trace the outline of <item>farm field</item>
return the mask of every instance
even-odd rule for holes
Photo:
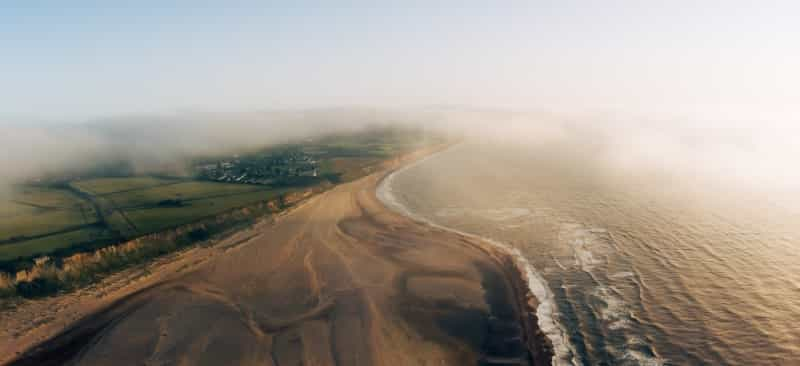
[[[103,244],[117,242],[202,219],[231,209],[274,198],[289,189],[274,189],[262,186],[147,177],[85,179],[71,182],[65,187],[25,187],[6,199],[0,207],[0,262],[51,254],[57,252],[72,253],[67,249],[95,248]]]
[[[209,198],[196,198],[178,207],[162,207],[136,208],[125,210],[125,214],[134,224],[140,233],[148,233],[171,227],[188,223],[206,217],[235,208],[245,206],[255,202],[266,201],[274,198],[287,190],[257,190],[236,194],[230,194]]]
[[[226,184],[222,183],[193,181],[176,184],[165,185],[142,189],[131,190],[119,193],[115,193],[103,196],[103,198],[110,201],[114,207],[118,209],[139,208],[148,208],[161,202],[167,200],[173,200],[188,201],[233,195],[262,190],[265,190],[264,186],[241,184]]]
[[[0,246],[0,261],[6,261],[22,257],[23,258],[34,255],[51,253],[60,249],[66,249],[78,244],[97,242],[104,239],[107,241],[115,238],[109,231],[101,227],[93,226],[85,228],[35,239]]]
[[[289,171],[288,175],[278,175],[259,184],[243,182],[215,181],[199,176],[168,177],[143,175],[122,177],[88,176],[48,185],[22,185],[10,195],[0,197],[0,269],[17,268],[16,262],[23,261],[30,263],[33,258],[44,255],[60,256],[93,249],[200,220],[236,208],[273,199],[283,194],[326,182],[337,183],[350,181],[370,173],[384,160],[420,145],[419,134],[379,130],[367,133],[335,135],[305,142],[270,147],[251,155],[237,156],[203,157],[202,165],[242,164],[241,171],[259,169],[264,173]],[[300,176],[297,172],[304,164],[314,164],[313,175]],[[269,162],[269,167],[259,168],[265,162]]]
[[[12,240],[15,238],[22,238],[36,236],[49,233],[86,225],[87,223],[84,216],[80,210],[64,209],[59,209],[11,216],[3,218],[0,222],[0,234],[4,240]]]
[[[90,204],[66,190],[35,187],[24,187],[14,192],[0,203],[0,243],[5,243],[22,240],[29,237],[34,237],[91,224],[96,222],[96,213]]]
[[[160,186],[178,183],[184,181],[179,179],[171,179],[159,178],[147,176],[141,177],[123,177],[101,178],[74,181],[70,183],[73,187],[92,195],[104,195],[119,192]]]

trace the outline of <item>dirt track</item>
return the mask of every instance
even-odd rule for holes
[[[413,222],[386,209],[375,197],[375,188],[382,175],[378,173],[324,192],[269,226],[265,226],[247,242],[211,260],[188,274],[121,298],[102,311],[86,316],[66,331],[31,350],[13,364],[149,365],[164,364],[201,365],[407,365],[532,364],[531,353],[539,356],[535,364],[548,364],[547,350],[528,350],[540,340],[529,331],[536,321],[521,309],[524,300],[513,269],[501,255],[471,239]]]

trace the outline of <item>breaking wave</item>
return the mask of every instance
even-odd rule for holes
[[[441,225],[413,212],[399,201],[392,185],[395,176],[438,155],[434,154],[407,165],[391,173],[385,177],[377,189],[377,196],[382,203],[391,209],[414,220],[426,223],[431,226],[459,234],[464,236],[483,240],[508,253],[515,261],[518,266],[524,270],[527,283],[531,292],[538,300],[537,315],[539,329],[547,336],[553,347],[554,353],[552,364],[557,366],[568,365],[579,365],[573,348],[569,343],[565,329],[556,319],[557,308],[555,302],[555,298],[544,279],[518,249],[511,246],[495,240]],[[503,216],[517,217],[520,212],[508,212]]]

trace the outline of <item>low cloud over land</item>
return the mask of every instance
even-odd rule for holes
[[[787,168],[800,152],[791,139],[799,133],[793,118],[751,117],[728,118],[666,117],[655,118],[599,112],[572,113],[436,106],[399,109],[340,108],[336,109],[288,110],[242,113],[203,113],[109,118],[81,124],[46,126],[1,125],[0,144],[5,151],[0,160],[3,191],[9,184],[39,177],[123,162],[135,173],[164,173],[181,174],[186,158],[208,154],[233,153],[297,139],[385,124],[413,125],[486,143],[521,147],[583,169],[592,180],[622,175],[629,178],[656,179],[686,176],[726,185],[734,184],[772,188],[794,189],[800,181],[800,174]]]

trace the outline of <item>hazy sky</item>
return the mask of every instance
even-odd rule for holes
[[[800,95],[800,1],[713,1],[626,1],[362,1],[135,1],[122,6],[120,1],[7,1],[0,2],[0,118],[4,122],[83,120],[113,114],[147,113],[182,110],[232,110],[262,108],[299,108],[323,106],[452,104],[564,110],[607,108],[654,113],[686,110],[713,115],[749,113],[791,114]]]

